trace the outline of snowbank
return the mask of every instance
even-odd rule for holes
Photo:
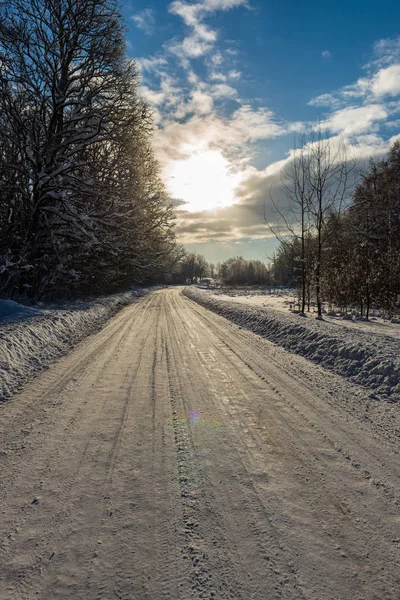
[[[42,313],[39,309],[19,304],[17,302],[10,300],[4,300],[0,299],[0,323],[3,323],[6,319],[9,320],[22,319],[40,315]]]
[[[0,402],[8,399],[45,368],[60,357],[66,354],[79,342],[87,336],[99,330],[113,315],[139,297],[157,288],[132,289],[128,292],[105,297],[87,302],[71,303],[61,308],[51,309],[31,308],[9,300],[0,300]]]
[[[238,302],[253,307],[261,307],[278,311],[287,314],[292,305],[293,310],[298,304],[298,290],[287,288],[283,289],[275,288],[258,288],[254,289],[250,288],[219,288],[212,291],[212,295],[222,300],[229,300],[233,302]],[[354,309],[349,313],[344,316],[339,307],[333,309],[326,301],[323,305],[324,321],[340,326],[358,330],[362,330],[371,334],[380,334],[396,338],[400,341],[400,319],[392,318],[390,321],[383,317],[382,313],[377,309],[371,309],[370,313],[370,317],[368,321],[361,318]],[[313,312],[317,312],[315,302],[311,304]],[[314,315],[309,314],[310,318]]]
[[[373,391],[372,397],[376,399],[383,398],[393,401],[400,401],[400,342],[392,338],[359,331],[349,330],[333,324],[296,314],[284,314],[274,310],[248,306],[227,300],[222,300],[213,296],[208,292],[193,288],[185,288],[184,294],[199,304],[234,322],[240,326],[262,336],[292,352],[303,356],[322,366],[350,379],[354,383],[364,386]]]

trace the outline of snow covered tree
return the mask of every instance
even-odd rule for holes
[[[0,216],[8,227],[1,245],[3,284],[27,293],[34,302],[48,290],[79,289],[98,291],[109,289],[128,281],[136,267],[142,271],[147,267],[143,257],[151,247],[152,257],[149,265],[160,270],[163,256],[172,252],[172,214],[150,149],[151,117],[147,108],[137,95],[138,77],[134,62],[125,59],[124,28],[116,0],[15,0],[11,3],[0,0],[0,144],[0,181],[5,194],[0,206]],[[141,159],[138,149],[145,152]]]

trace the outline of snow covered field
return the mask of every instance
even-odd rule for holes
[[[76,344],[89,335],[97,331],[117,312],[157,287],[151,288],[136,288],[128,292],[107,296],[86,302],[75,302],[56,308],[39,308],[25,306],[10,300],[0,300],[0,401],[4,401],[18,391],[36,375],[60,357],[68,353]]]
[[[268,303],[268,296],[259,296],[249,295],[247,300],[242,296],[230,297],[223,295],[216,295],[214,291],[207,291],[194,288],[186,288],[184,292],[188,297],[205,307],[262,336],[292,352],[299,354],[327,369],[331,370],[370,390],[372,399],[384,399],[392,401],[400,401],[400,344],[397,330],[400,326],[391,324],[389,335],[385,335],[381,329],[373,332],[366,327],[342,326],[342,322],[347,325],[350,321],[327,320],[321,321],[289,312],[287,304],[288,299],[283,295],[281,299],[274,299],[274,309]]]
[[[272,309],[283,312],[287,314],[292,308],[297,308],[297,295],[296,290],[274,290],[273,292],[260,290],[229,290],[225,289],[213,290],[212,294],[222,300],[228,300],[234,302],[243,303],[248,306]],[[395,323],[384,319],[376,312],[372,310],[369,321],[353,318],[349,314],[348,318],[343,318],[338,311],[336,315],[324,313],[324,320],[327,322],[355,330],[376,334],[380,334],[400,339],[400,323]],[[308,313],[310,317],[315,316],[316,309],[313,307],[314,312]]]

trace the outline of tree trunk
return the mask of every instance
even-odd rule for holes
[[[321,270],[322,246],[322,224],[320,223],[318,227],[318,252],[316,270],[315,274],[316,284],[316,292],[317,310],[317,314],[318,318],[322,319],[322,313],[321,290],[320,284]]]
[[[302,257],[301,255],[302,267],[301,271],[302,273],[302,294],[301,313],[305,314],[306,290],[306,279],[305,256],[305,242],[304,235],[305,237],[304,226],[304,206],[302,206],[302,234],[301,238],[302,250]]]

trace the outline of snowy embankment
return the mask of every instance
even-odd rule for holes
[[[44,309],[25,306],[9,300],[0,300],[0,402],[8,399],[30,381],[41,371],[62,356],[67,354],[75,345],[89,335],[97,331],[113,316],[120,310],[138,298],[157,288],[158,287],[134,289],[128,292],[107,296],[86,302],[69,303],[61,308]]]
[[[400,402],[400,342],[390,337],[345,329],[337,325],[292,313],[285,314],[274,310],[248,306],[227,300],[221,300],[210,293],[196,288],[185,288],[184,294],[199,304],[232,321],[241,327],[260,335],[294,353],[301,355],[325,368],[329,369],[342,376],[348,377],[352,382],[370,389],[372,398]]]

